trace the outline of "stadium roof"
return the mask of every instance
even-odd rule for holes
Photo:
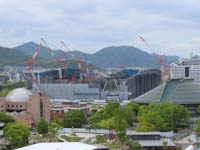
[[[200,104],[200,82],[193,82],[193,79],[173,79],[168,82],[161,85],[138,97],[133,100],[134,101],[138,103],[143,103],[162,102],[166,102],[170,101],[174,103],[181,104]]]

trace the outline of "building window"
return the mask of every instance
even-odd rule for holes
[[[6,106],[9,107],[9,105]]]
[[[16,108],[18,108],[18,105],[16,105]]]
[[[14,107],[14,105],[11,106]]]
[[[20,105],[20,108],[22,108],[22,105]]]
[[[3,108],[3,105],[1,105],[1,108]]]

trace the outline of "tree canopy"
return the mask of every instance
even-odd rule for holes
[[[73,110],[66,112],[66,113],[64,117],[64,127],[69,128],[73,127],[76,128],[81,128],[82,126],[82,125],[86,124],[86,117],[83,111],[81,110]]]
[[[183,106],[178,104],[174,104],[170,102],[165,102],[167,103],[152,103],[145,107],[139,107],[139,127],[136,129],[139,131],[167,131],[174,130],[178,127],[187,125],[188,123],[189,113],[187,109]]]
[[[128,150],[143,150],[142,146],[137,142],[134,142],[134,141],[130,143],[129,148]]]
[[[48,132],[48,124],[42,116],[40,119],[40,122],[38,122],[36,129],[39,134],[47,134]]]
[[[58,133],[58,130],[64,128],[62,126],[57,123],[53,121],[53,123],[52,121],[49,125],[49,131],[54,134],[54,135]]]
[[[200,120],[198,120],[195,130],[196,136],[199,137],[200,137]]]
[[[12,116],[7,114],[3,112],[0,112],[0,122],[7,124],[7,123],[12,122],[13,122],[13,120]]]
[[[24,146],[28,144],[28,138],[30,135],[30,131],[28,127],[22,123],[16,122],[18,123],[8,123],[5,128],[4,130],[4,134],[6,138],[7,137],[9,141],[9,144],[14,148],[18,148]]]

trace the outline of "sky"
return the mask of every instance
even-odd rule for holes
[[[165,53],[168,55],[175,55],[183,57],[189,57],[191,53],[200,55],[200,0],[0,0],[0,45],[7,47],[14,47],[22,44],[26,42],[33,41],[39,43],[41,42],[40,37],[44,37],[53,50],[63,48],[60,43],[60,40],[62,40],[73,49],[77,49],[87,53],[94,53],[103,48],[109,46],[114,46],[125,45],[134,46],[150,53],[153,51],[160,54]],[[153,49],[147,48],[139,38],[142,35]]]

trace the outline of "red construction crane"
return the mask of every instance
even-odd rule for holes
[[[69,83],[72,84],[75,79],[75,76],[73,74],[72,78]]]
[[[157,55],[151,47],[147,42],[142,36],[138,37],[143,41],[146,46],[150,48],[153,53],[153,54],[158,61],[159,61],[161,69],[162,74],[162,78],[163,80],[164,70],[164,63],[165,59],[163,57],[165,54],[161,57]]]
[[[33,57],[29,60],[28,61],[28,69],[27,69],[30,73],[32,78],[33,84],[34,87],[39,95],[42,96],[42,93],[39,88],[38,83],[33,72],[32,67],[33,69],[32,65],[35,60],[35,59],[39,52],[42,46],[42,43],[40,43],[40,44],[37,48],[34,54],[33,53]]]
[[[83,74],[82,69],[83,71],[82,67],[82,64],[85,62],[80,59],[77,59],[77,58],[72,52],[70,48],[62,41],[60,41],[63,46],[67,49],[71,56],[78,64],[78,65],[80,72],[80,83],[84,82],[83,81]]]
[[[53,50],[49,47],[48,43],[43,39],[45,38],[41,38],[41,39],[46,46],[47,46],[48,50],[52,56],[56,61],[58,63],[59,73],[59,78],[61,81],[62,77],[62,62],[66,61],[66,59],[61,59],[65,56],[65,52],[64,51],[59,59],[57,59],[56,55]]]
[[[84,52],[82,56],[86,57],[85,58],[85,68],[87,75],[90,85],[94,84],[93,83],[93,79],[91,78],[88,66],[88,59],[86,54]]]

